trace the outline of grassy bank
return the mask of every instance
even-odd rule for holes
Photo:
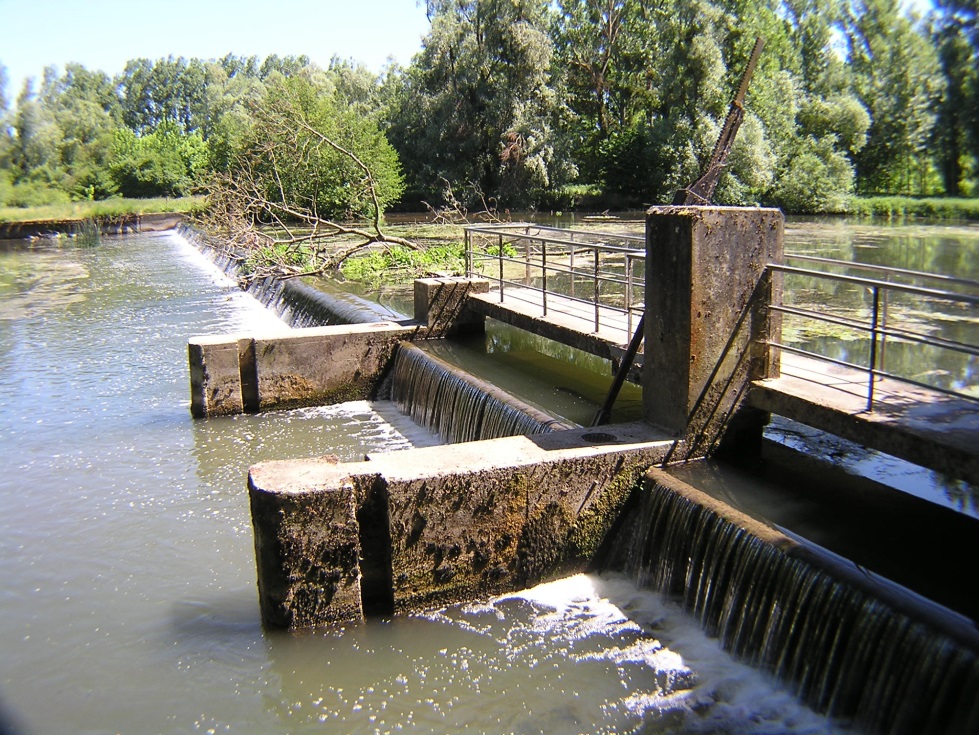
[[[128,199],[121,198],[98,201],[84,201],[24,208],[18,207],[0,207],[0,222],[61,222],[82,221],[92,219],[110,219],[129,215],[163,213],[189,213],[203,207],[203,199],[199,197],[186,197],[184,198]]]
[[[918,198],[890,196],[882,197],[852,198],[848,203],[846,216],[875,217],[889,219],[922,218],[948,220],[979,220],[979,199],[943,198]]]

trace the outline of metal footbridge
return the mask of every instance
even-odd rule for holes
[[[769,263],[769,273],[785,282],[782,300],[768,305],[780,327],[768,336],[765,347],[781,367],[779,377],[753,382],[747,398],[751,405],[855,441],[861,444],[979,484],[979,281],[814,257],[786,255],[784,263]],[[467,274],[489,279],[490,293],[470,295],[470,308],[476,312],[610,360],[615,371],[642,316],[645,300],[645,240],[643,236],[507,223],[467,227],[465,237]],[[910,349],[936,365],[952,362],[958,369],[914,373],[906,356]],[[843,306],[824,303],[818,294],[828,291],[843,296]],[[643,356],[640,349],[630,377],[638,382]]]

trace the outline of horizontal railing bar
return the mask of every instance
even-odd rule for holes
[[[522,229],[524,233],[531,229],[540,232],[547,232],[568,233],[581,236],[595,238],[612,238],[645,244],[645,235],[633,235],[625,233],[598,232],[573,228],[561,228],[530,223],[502,223],[497,224],[468,225],[465,229],[471,232],[479,232],[490,235],[497,236],[503,231],[513,230],[518,231]],[[519,232],[513,232],[520,237],[524,235]]]
[[[799,348],[768,340],[762,340],[762,343],[768,346],[796,354],[813,358],[817,360],[852,369],[860,373],[865,374],[869,372],[867,367],[823,355]]]
[[[552,272],[575,275],[586,277],[590,280],[594,278],[594,269],[585,270],[577,268],[572,269],[569,265],[560,263],[543,266],[540,261],[528,261],[524,259],[504,256],[502,261],[531,267],[532,269],[545,270]],[[613,283],[626,284],[628,280],[625,274],[618,271],[606,270],[599,270],[600,280]],[[497,263],[502,259],[498,256],[492,255],[483,256],[475,255],[474,260]],[[633,278],[633,284],[641,288],[645,286],[640,279]]]
[[[877,327],[878,335],[954,351],[979,357],[979,346],[969,344],[930,335],[903,330],[883,327]],[[870,333],[872,329],[871,323],[848,319],[844,317],[832,316],[821,313],[784,306],[770,305],[770,310],[799,317],[850,328],[856,331]]]
[[[964,392],[945,388],[926,383],[878,369],[872,370],[867,367],[829,357],[799,348],[793,347],[772,341],[763,341],[767,346],[820,361],[851,369],[863,375],[871,374],[876,378],[887,378],[902,383],[945,394],[953,397],[965,399],[970,401],[979,402],[979,398]],[[863,388],[863,384],[854,382],[852,386]]]
[[[871,328],[870,323],[851,319],[846,317],[829,315],[788,306],[771,304],[768,308],[772,311],[811,319],[850,328],[862,332],[869,332]]]
[[[928,273],[920,271],[880,265],[798,254],[787,254],[783,256],[788,260],[795,260],[825,264],[853,269],[896,274],[969,286],[979,289],[979,281],[955,276]]]
[[[873,288],[936,298],[949,301],[974,305],[979,305],[979,295],[960,294],[922,287],[858,277],[800,268],[773,263],[769,263],[767,268],[788,274],[825,279]]]
[[[506,233],[506,241],[509,245],[517,241],[525,241],[538,242],[564,246],[569,248],[573,247],[580,250],[584,249],[608,252],[626,253],[633,257],[645,258],[645,250],[638,247],[629,247],[602,242],[566,241],[530,234]],[[481,234],[492,235],[499,238],[502,234],[486,232]],[[636,241],[638,245],[642,241]]]
[[[544,293],[544,289],[538,287],[525,285],[521,282],[508,280],[504,279],[504,285],[518,289],[517,295],[511,291],[507,291],[507,297],[525,301],[527,303],[536,303],[526,299],[519,299],[519,293],[520,289],[537,293]],[[600,308],[615,313],[625,315],[629,313],[640,313],[642,309],[635,307],[622,307],[607,303],[601,302],[599,304]],[[585,299],[559,294],[562,298],[574,303],[593,307],[595,302],[591,299]],[[549,310],[558,311],[563,311],[559,308],[555,308],[554,302],[549,302]],[[494,279],[498,284],[500,279]]]

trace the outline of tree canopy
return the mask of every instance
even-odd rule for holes
[[[30,80],[14,98],[0,63],[0,204],[30,204],[41,200],[186,195],[220,174],[273,172],[283,190],[328,218],[372,217],[364,196],[364,172],[351,160],[290,129],[305,158],[288,162],[274,140],[285,135],[278,113],[297,110],[313,128],[357,152],[373,176],[379,204],[409,209],[468,199],[510,208],[627,207],[669,201],[676,189],[692,181],[709,155],[755,39],[767,41],[746,99],[746,118],[714,198],[720,203],[776,205],[793,212],[840,211],[851,194],[973,195],[979,176],[979,39],[976,0],[942,0],[922,19],[896,0],[426,0],[430,29],[412,63],[376,74],[353,61],[333,59],[324,70],[304,56],[132,59],[115,78],[79,65],[46,69],[41,81]]]

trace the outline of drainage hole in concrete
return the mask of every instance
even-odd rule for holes
[[[581,436],[582,439],[590,443],[605,443],[617,441],[617,436],[607,433],[595,432],[597,433],[586,433]]]

